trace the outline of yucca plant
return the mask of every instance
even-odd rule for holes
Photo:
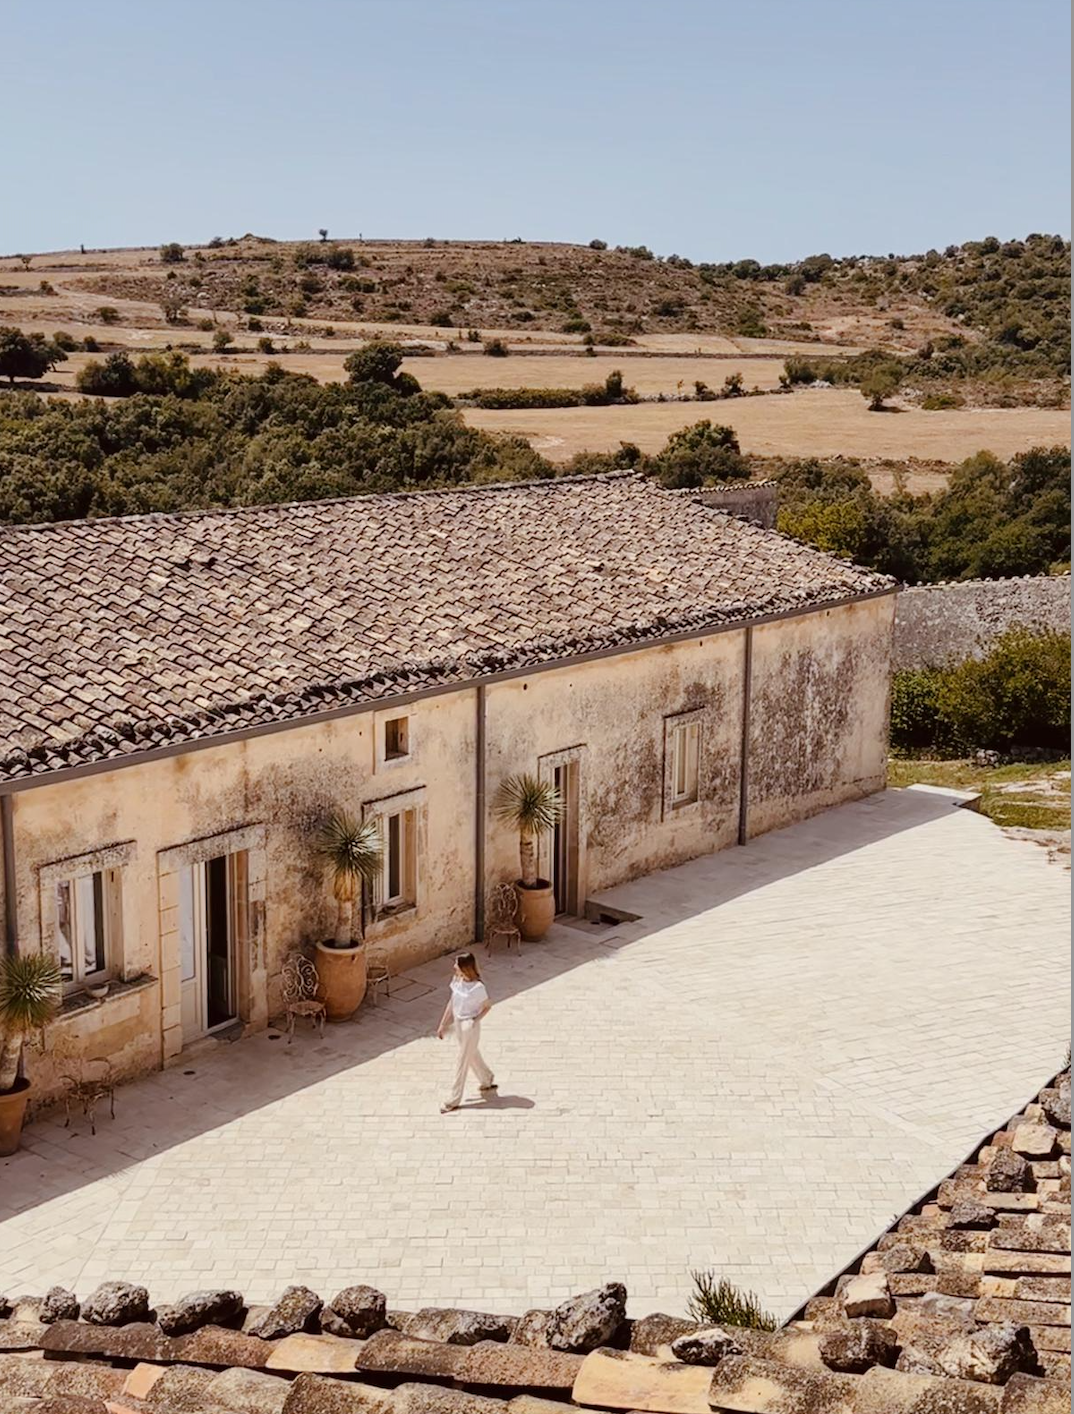
[[[564,803],[560,793],[553,784],[524,773],[506,778],[499,787],[494,809],[500,819],[514,826],[519,833],[521,883],[524,888],[534,888],[538,886],[536,843],[540,835],[552,829],[563,814]]]
[[[332,891],[337,904],[337,914],[334,947],[347,948],[353,946],[355,938],[355,904],[361,902],[363,887],[377,879],[383,865],[383,838],[377,821],[372,818],[358,823],[344,811],[332,815],[323,827],[317,848],[332,875]],[[358,912],[359,941],[362,934],[361,907]]]
[[[724,1278],[717,1279],[713,1271],[693,1271],[691,1275],[694,1291],[687,1308],[689,1318],[703,1325],[737,1326],[765,1330],[776,1330],[778,1323],[776,1318],[762,1308],[758,1297],[753,1292],[743,1292]]]
[[[62,999],[62,984],[59,966],[52,956],[41,952],[0,957],[0,1094],[8,1093],[15,1088],[24,1039],[27,1035],[46,1026],[56,1015]]]

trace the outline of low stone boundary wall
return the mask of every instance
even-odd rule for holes
[[[1070,575],[953,582],[904,589],[897,598],[894,652],[895,670],[936,665],[984,655],[995,638],[1017,624],[1037,630],[1069,630],[1071,618]]]

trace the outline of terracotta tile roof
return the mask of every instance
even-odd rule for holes
[[[581,653],[889,589],[893,581],[716,512],[631,473],[448,491],[6,528],[0,535],[0,779],[16,779],[218,735],[233,729],[300,719],[318,711],[463,681],[510,668],[541,665]]]

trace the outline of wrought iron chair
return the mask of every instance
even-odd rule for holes
[[[498,937],[504,939],[508,952],[513,945],[520,949],[521,935],[518,921],[519,903],[515,885],[508,883],[502,883],[492,888],[487,901],[485,932],[485,942],[488,953],[492,952],[494,942]]]
[[[288,1046],[292,1041],[297,1017],[308,1017],[312,1023],[318,1025],[320,1033],[323,1038],[326,1015],[326,1003],[318,999],[319,977],[315,965],[300,952],[294,952],[286,960],[282,969],[283,990],[288,1032]]]
[[[70,1126],[72,1108],[79,1108],[85,1118],[89,1118],[92,1136],[96,1134],[95,1115],[97,1105],[104,1099],[109,1100],[110,1118],[115,1118],[115,1075],[111,1061],[104,1057],[86,1058],[71,1056],[65,1058],[71,1069],[62,1073],[64,1083],[65,1128]]]
[[[370,951],[367,967],[367,994],[373,1005],[379,1005],[380,995],[390,997],[391,991],[392,974],[389,966],[382,954]]]

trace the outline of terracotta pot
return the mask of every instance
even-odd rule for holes
[[[516,883],[516,888],[519,900],[519,926],[522,938],[528,941],[538,941],[543,938],[554,920],[555,914],[555,900],[552,886],[548,881],[538,880],[537,886],[533,888]]]
[[[348,1020],[361,1004],[367,989],[367,957],[364,942],[348,948],[337,948],[318,942],[315,961],[320,981],[320,994],[326,1005],[327,1020],[333,1022]]]
[[[11,1091],[0,1093],[0,1156],[8,1156],[14,1154],[19,1148],[22,1126],[31,1088],[29,1080],[22,1078],[16,1080],[14,1087]]]

